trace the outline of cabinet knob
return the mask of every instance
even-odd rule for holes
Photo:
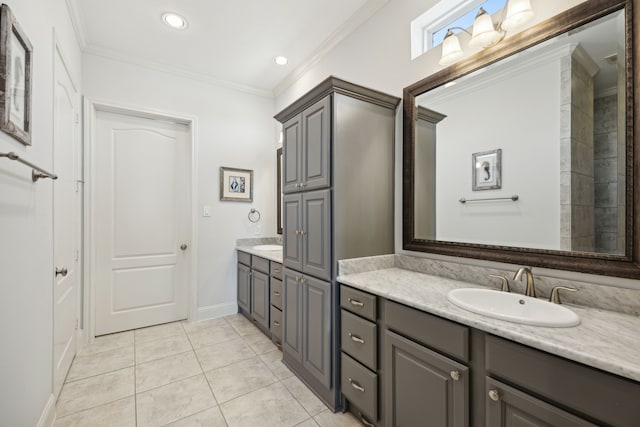
[[[300,230],[300,235],[305,235],[305,231],[304,230]]]
[[[355,335],[353,335],[350,333],[348,333],[348,335],[351,339],[353,341],[361,344],[365,344],[365,340]]]
[[[455,381],[458,381],[460,378],[460,373],[457,371],[451,371],[450,374],[451,378]]]
[[[60,276],[66,277],[68,273],[68,269],[65,267],[64,267],[60,269],[56,267],[55,272],[55,276],[62,275]]]
[[[273,322],[276,327],[279,327],[281,324],[279,322],[275,321]]]
[[[494,390],[490,390],[488,394],[491,400],[496,401],[498,401],[500,398],[499,394],[497,390],[493,389]]]
[[[299,184],[300,188],[303,188],[307,185],[303,182],[302,182]]]
[[[280,296],[282,294],[280,292],[276,291],[274,291],[274,295],[276,296]]]
[[[360,385],[356,382],[354,381],[350,378],[348,378],[348,380],[352,387],[357,390],[363,393],[365,392],[365,388]]]
[[[296,183],[295,186],[295,188],[300,188],[300,183]]]
[[[359,307],[364,307],[364,303],[363,303],[360,301],[349,298],[348,297],[348,301],[353,305]]]

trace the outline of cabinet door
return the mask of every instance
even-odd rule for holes
[[[251,290],[251,315],[254,320],[262,325],[264,328],[269,329],[269,276],[259,271],[254,270],[252,271]]]
[[[303,308],[302,312],[303,340],[302,363],[306,370],[327,387],[331,387],[331,350],[330,345],[331,339],[331,288],[330,284],[304,275],[302,285]]]
[[[302,271],[307,274],[326,280],[331,280],[331,223],[330,219],[331,211],[331,203],[330,190],[322,190],[303,194],[302,203],[303,204],[302,227],[303,232],[302,241],[303,248],[302,253]]]
[[[243,264],[238,263],[238,272],[237,276],[238,284],[237,298],[238,306],[244,311],[248,313],[250,312],[251,291],[250,272],[250,268]]]
[[[283,125],[283,182],[283,193],[287,193],[301,191],[299,185],[302,180],[302,115],[298,115],[292,118]]]
[[[302,194],[289,194],[283,196],[283,262],[286,267],[298,270],[302,270],[302,236],[300,233],[303,227],[302,222]]]
[[[302,116],[303,129],[302,142],[303,147],[302,152],[302,188],[306,190],[325,188],[330,187],[330,182],[331,108],[331,97],[327,96],[315,104],[303,111]]]
[[[504,384],[491,378],[486,377],[486,425],[498,427],[551,427],[555,426],[570,427],[595,427],[595,425],[525,393]]]
[[[283,330],[282,345],[283,351],[296,360],[302,362],[302,286],[300,283],[300,274],[285,267],[283,277]]]
[[[468,394],[468,368],[397,334],[387,330],[385,334],[385,368],[386,426],[417,426],[428,425],[432,427],[461,427],[469,425]]]

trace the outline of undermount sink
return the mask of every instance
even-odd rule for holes
[[[254,250],[265,251],[277,251],[282,250],[282,246],[280,245],[266,244],[264,245],[258,245],[253,247]]]
[[[580,324],[580,319],[577,314],[567,308],[553,303],[519,294],[503,292],[489,289],[463,288],[449,291],[447,297],[450,302],[459,307],[474,313],[506,321],[536,326],[557,327],[572,327]]]

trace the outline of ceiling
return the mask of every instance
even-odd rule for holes
[[[387,0],[156,0],[68,0],[84,52],[124,59],[205,80],[229,85],[268,96],[272,96],[277,86],[338,42],[377,11]],[[175,30],[165,25],[160,18],[167,11],[175,12],[185,17],[189,27],[184,30]],[[289,62],[286,66],[276,66],[272,59],[278,55],[288,56]]]

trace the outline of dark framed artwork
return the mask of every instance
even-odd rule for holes
[[[33,48],[29,40],[17,22],[9,7],[4,3],[0,8],[0,90],[2,94],[0,98],[0,129],[25,145],[31,145],[32,78],[33,58]]]
[[[253,198],[253,170],[241,169],[225,167],[220,167],[220,201],[231,201],[252,202]]]

